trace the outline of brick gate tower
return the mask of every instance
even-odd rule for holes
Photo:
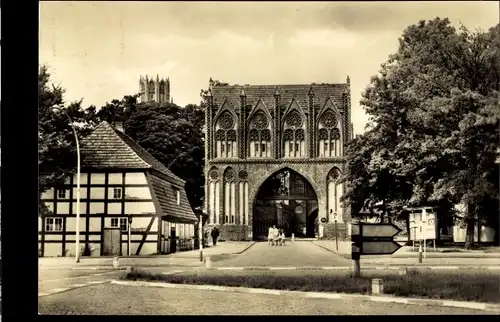
[[[344,168],[346,143],[352,139],[350,80],[348,76],[345,83],[336,84],[276,85],[233,85],[210,82],[206,97],[205,166],[205,208],[209,215],[209,225],[218,227],[221,233],[220,238],[224,240],[247,240],[258,239],[267,233],[269,225],[277,224],[290,233],[312,237],[332,237],[335,219],[339,233],[347,234],[346,223],[350,221],[350,211],[341,207],[340,200],[345,187],[337,181]]]

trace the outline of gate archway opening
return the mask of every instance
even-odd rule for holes
[[[301,175],[295,171],[288,168],[285,168],[271,175],[260,187],[254,203],[252,224],[253,228],[253,240],[267,240],[268,232],[269,227],[275,225],[279,228],[284,229],[286,237],[290,237],[292,233],[298,238],[303,237],[314,237],[317,235],[318,225],[317,226],[318,203],[317,196],[311,184]]]

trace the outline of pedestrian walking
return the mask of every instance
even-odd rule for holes
[[[217,239],[219,236],[219,229],[218,231],[217,227],[214,227],[211,233],[211,235],[213,242],[213,246],[216,246],[217,240]]]

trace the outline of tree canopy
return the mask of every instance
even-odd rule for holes
[[[191,104],[183,108],[171,103],[162,104],[152,103],[137,103],[137,95],[127,95],[120,99],[115,99],[99,108],[92,106],[86,108],[82,107],[81,101],[68,103],[64,100],[64,89],[60,86],[53,85],[46,66],[41,66],[39,73],[39,168],[40,177],[39,188],[40,193],[50,187],[56,186],[76,169],[76,146],[71,124],[65,113],[71,118],[80,139],[89,134],[96,125],[103,121],[112,123],[119,121],[123,122],[126,133],[140,145],[171,170],[175,174],[186,181],[186,191],[192,207],[197,208],[203,204],[204,186],[203,166],[204,162],[204,148],[202,128],[204,124],[204,110],[199,106]],[[39,203],[44,211],[43,203]]]
[[[362,96],[361,103],[370,117],[370,121],[364,134],[356,138],[348,147],[348,164],[344,179],[347,185],[344,201],[356,211],[362,207],[372,208],[378,206],[386,214],[395,218],[405,206],[447,204],[460,202],[469,206],[464,218],[468,225],[467,240],[471,244],[475,218],[490,224],[498,222],[498,209],[491,209],[492,199],[498,201],[498,164],[494,162],[498,155],[500,108],[498,100],[499,78],[499,25],[486,32],[480,31],[471,32],[463,27],[458,30],[451,25],[449,20],[437,18],[431,21],[423,21],[408,27],[400,38],[398,51],[383,64],[379,74],[374,76]],[[490,204],[489,210],[484,208],[483,204]]]

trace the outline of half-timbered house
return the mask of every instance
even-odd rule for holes
[[[50,211],[39,218],[39,248],[41,256],[73,256],[75,252],[76,220],[76,207],[80,207],[80,238],[81,252],[91,256],[116,255],[144,255],[175,252],[181,243],[183,248],[191,248],[197,219],[190,205],[184,189],[185,182],[174,174],[123,132],[123,128],[118,124],[114,127],[104,121],[88,136],[80,142],[82,159],[80,179],[80,205],[76,204],[77,194],[77,175],[67,178],[63,185],[49,189],[43,193],[42,198]]]

